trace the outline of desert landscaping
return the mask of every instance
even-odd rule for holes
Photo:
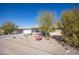
[[[44,4],[25,4],[27,3],[23,4],[7,4],[3,3],[5,4],[0,4],[0,11],[1,9],[0,14],[0,55],[79,55],[79,4],[71,3],[73,4],[60,4],[62,3],[56,4],[46,4],[48,3]]]
[[[0,38],[0,55],[60,55],[58,54],[64,55],[69,54],[74,55],[74,54],[78,55],[79,53],[79,51],[74,49],[75,48],[68,47],[68,50],[64,48],[67,46],[62,47],[64,46],[63,45],[59,43],[54,39],[50,38],[50,40],[46,40],[44,37],[42,40],[38,41],[35,39],[34,35],[31,35],[27,36],[27,37],[22,34],[14,34],[10,35],[1,35]]]

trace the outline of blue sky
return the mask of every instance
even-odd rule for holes
[[[3,22],[7,21],[11,21],[22,27],[23,26],[33,26],[37,25],[38,21],[37,18],[36,18],[41,10],[51,11],[54,12],[55,16],[55,20],[58,20],[60,16],[62,11],[65,10],[73,9],[74,8],[78,8],[79,6],[78,4],[73,4],[75,3],[71,4],[67,4],[69,3],[63,4],[52,4],[54,3],[48,4],[40,4],[42,3],[36,4],[31,4],[33,3],[27,4],[28,3],[24,4],[0,4],[0,26]]]

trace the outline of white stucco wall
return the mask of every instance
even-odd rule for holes
[[[32,30],[23,30],[23,34],[31,34],[32,32]]]
[[[50,32],[50,34],[49,32],[50,36],[57,35],[61,36],[61,30],[55,30],[55,32]]]

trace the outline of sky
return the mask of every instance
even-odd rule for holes
[[[79,6],[79,4],[70,3],[72,4],[64,3],[66,4],[62,3],[58,4],[54,3],[48,3],[50,4],[46,3],[38,3],[40,4],[36,3],[28,3],[20,4],[16,3],[18,4],[11,3],[7,3],[5,4],[1,3],[0,6],[0,25],[2,25],[5,21],[9,21],[13,22],[17,25],[21,27],[29,26],[27,27],[32,26],[36,26],[38,23],[37,15],[38,16],[40,11],[43,10],[48,11],[52,11],[52,13],[54,13],[55,18],[54,18],[56,21],[60,18],[62,11],[66,10],[70,10],[76,8],[78,8]]]

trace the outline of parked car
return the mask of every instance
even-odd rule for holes
[[[44,33],[40,32],[37,32],[35,36],[36,40],[42,40],[43,38],[42,34]]]

